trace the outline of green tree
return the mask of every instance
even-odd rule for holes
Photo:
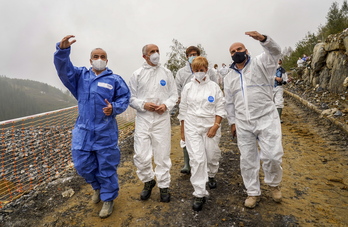
[[[341,32],[348,27],[348,7],[347,0],[344,1],[340,9],[337,2],[333,2],[328,12],[326,17],[327,21],[325,25],[321,25],[319,26],[317,34],[312,33],[308,33],[305,38],[296,43],[295,47],[296,47],[294,51],[288,56],[284,57],[283,65],[285,69],[289,70],[291,67],[295,67],[298,59],[300,57],[304,54],[308,56],[312,54],[314,46],[320,41],[324,41],[330,34],[335,34]]]
[[[30,115],[59,109],[71,106],[76,105],[76,100],[71,96],[65,94],[57,88],[51,86],[47,84],[35,81],[29,80],[8,78],[5,76],[0,76],[0,121],[26,116]],[[42,94],[43,89],[45,89],[46,94]]]
[[[171,52],[166,55],[170,57],[169,58],[167,62],[166,62],[164,66],[168,68],[173,74],[175,78],[175,76],[178,70],[186,65],[187,58],[186,55],[186,47],[176,39],[174,39],[172,40],[173,44],[174,45],[170,46],[171,50]],[[199,44],[196,46],[199,50],[200,48],[201,56],[207,57],[205,56],[207,56],[206,52],[201,44]]]
[[[207,54],[204,49],[202,45],[200,44],[198,44],[197,47],[200,51],[200,56],[207,57]]]
[[[175,76],[177,72],[180,68],[184,67],[187,59],[185,53],[186,48],[178,41],[179,40],[174,39],[172,40],[173,44],[174,45],[170,46],[171,50],[171,52],[166,55],[170,57],[169,58],[168,60],[165,64],[165,68],[166,66],[173,74]]]
[[[331,7],[330,8],[326,17],[327,21],[326,25],[319,28],[319,37],[323,40],[327,38],[330,34],[335,34],[343,31],[348,25],[348,17],[347,19],[348,13],[348,5],[346,0],[345,0],[342,5],[341,9],[340,10],[337,2],[332,3]]]
[[[283,67],[287,70],[288,70],[292,67],[296,66],[296,63],[299,57],[302,57],[303,54],[306,54],[308,56],[312,54],[314,46],[318,43],[318,37],[313,33],[307,33],[307,34],[304,39],[303,39],[296,43],[296,49],[288,56],[284,56]]]

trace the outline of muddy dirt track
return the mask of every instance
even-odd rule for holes
[[[98,214],[102,204],[93,204],[90,200],[92,189],[72,170],[66,176],[64,181],[61,179],[38,188],[34,191],[15,202],[0,213],[0,226],[85,226],[96,227],[119,226],[348,226],[348,136],[331,123],[301,106],[291,98],[287,96],[283,116],[284,121],[282,127],[284,152],[283,163],[284,174],[282,184],[283,200],[281,204],[274,203],[270,196],[268,187],[262,183],[262,192],[261,201],[255,209],[246,209],[243,205],[246,195],[239,169],[239,152],[237,146],[232,141],[226,119],[222,125],[222,137],[220,145],[222,153],[219,171],[216,178],[218,182],[218,189],[209,190],[210,196],[201,212],[194,212],[192,208],[193,190],[188,176],[180,173],[182,165],[182,151],[179,145],[180,134],[177,120],[173,119],[172,134],[172,152],[171,156],[173,165],[171,171],[172,178],[171,189],[172,199],[170,203],[159,203],[159,188],[155,187],[150,199],[142,202],[138,196],[144,185],[137,178],[132,160],[133,149],[131,136],[126,144],[122,146],[122,163],[118,170],[120,182],[120,195],[115,201],[113,214],[108,219],[99,219]],[[70,189],[74,190],[74,195],[70,197],[63,197],[62,193]],[[261,170],[260,176],[262,181],[263,175]]]

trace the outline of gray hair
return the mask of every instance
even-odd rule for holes
[[[95,50],[101,50],[105,52],[107,57],[107,54],[105,50],[101,48],[94,48],[91,52],[90,57],[92,58],[93,57],[92,54]]]
[[[142,48],[142,54],[145,55],[147,54],[147,48],[148,44],[146,45]]]

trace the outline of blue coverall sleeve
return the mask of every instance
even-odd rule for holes
[[[128,107],[130,99],[130,91],[127,85],[124,80],[120,77],[118,77],[117,83],[118,81],[117,88],[115,91],[114,99],[112,102],[113,110],[112,115],[115,116],[125,111]]]
[[[80,75],[80,71],[78,67],[74,67],[70,60],[70,57],[69,57],[71,49],[70,47],[65,49],[60,49],[59,47],[60,43],[56,43],[56,51],[54,54],[54,64],[57,71],[59,77],[62,82],[67,88],[74,96],[77,100],[78,99],[78,95],[77,91],[78,87],[78,83]]]

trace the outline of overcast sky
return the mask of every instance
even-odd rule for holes
[[[55,44],[68,34],[75,35],[77,41],[72,47],[71,60],[75,66],[85,66],[90,67],[89,59],[91,50],[96,47],[100,47],[107,51],[109,61],[108,66],[113,72],[122,76],[128,84],[131,74],[143,63],[141,49],[145,44],[153,43],[159,46],[162,65],[167,61],[173,39],[176,39],[185,46],[201,44],[205,49],[209,63],[217,63],[220,67],[222,63],[229,64],[231,60],[228,49],[233,42],[243,42],[252,55],[260,54],[262,50],[258,42],[245,35],[245,31],[251,31],[255,30],[272,37],[282,48],[290,46],[294,48],[296,43],[305,37],[307,32],[316,33],[319,25],[324,25],[326,21],[326,15],[333,2],[337,2],[341,8],[343,0],[239,0],[117,0],[58,0],[13,0],[9,1],[1,0],[0,17],[1,31],[0,40],[2,52],[0,56],[0,75],[15,78],[31,79],[47,83],[61,89],[64,88],[57,75],[53,63],[53,54],[55,50]]]

